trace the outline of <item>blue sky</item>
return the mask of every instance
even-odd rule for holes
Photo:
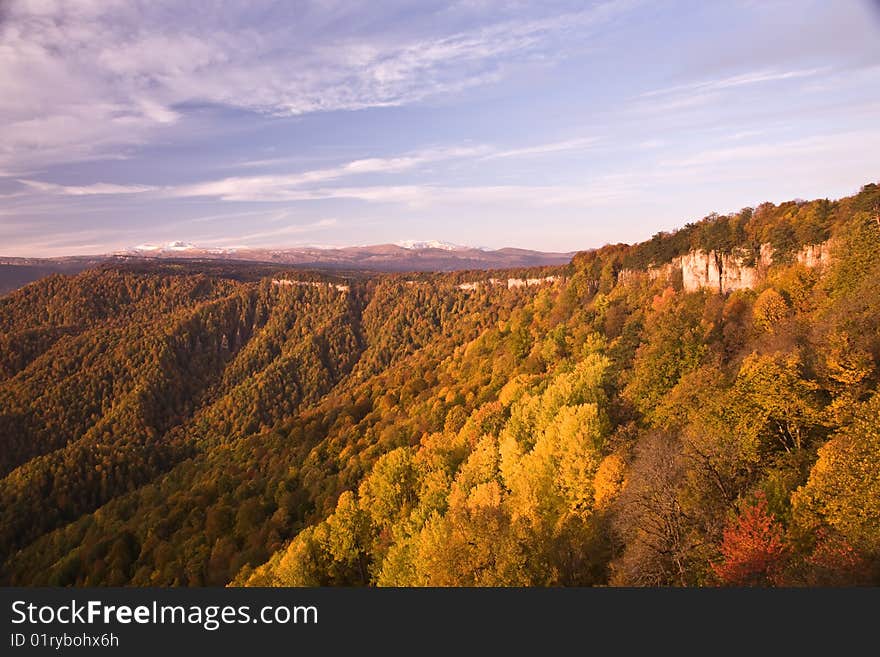
[[[0,8],[0,256],[35,256],[102,253],[140,244],[182,240],[206,246],[349,245],[435,239],[470,245],[568,251],[643,239],[716,211],[726,212],[768,201],[849,195],[880,175],[880,6],[867,0],[680,2],[496,2],[469,0],[458,2],[172,2],[11,0]]]

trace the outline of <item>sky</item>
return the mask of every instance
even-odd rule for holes
[[[113,252],[140,244],[180,240],[207,247],[380,244],[405,240],[436,240],[493,248],[507,246],[565,252],[648,238],[709,214],[798,198],[840,198],[880,179],[880,7],[876,0],[790,0],[539,2],[350,0],[209,2],[0,0],[0,255],[42,257]]]

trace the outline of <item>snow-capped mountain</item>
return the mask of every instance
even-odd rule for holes
[[[449,251],[467,250],[474,247],[465,246],[443,241],[433,240],[424,241],[408,240],[403,240],[395,243],[395,245],[410,250],[439,249]]]
[[[444,270],[517,267],[564,264],[570,261],[573,253],[546,253],[521,249],[502,249],[498,250],[454,244],[437,240],[408,240],[390,244],[351,246],[330,246],[308,245],[269,248],[263,247],[233,246],[206,247],[179,240],[162,243],[147,242],[107,256],[112,257],[159,259],[214,260],[232,260],[290,265],[306,265],[320,267],[391,271],[440,271]]]
[[[131,251],[146,253],[183,252],[194,250],[198,248],[193,244],[181,241],[172,241],[164,244],[156,244],[146,243],[132,247]]]
[[[144,243],[127,249],[119,254],[129,253],[154,256],[162,254],[189,253],[194,255],[203,253],[215,255],[231,254],[243,250],[265,250],[261,248],[252,249],[247,247],[216,247],[208,248],[199,246],[189,242],[177,240],[163,243]],[[437,240],[402,240],[394,243],[395,246],[412,251],[417,251],[433,249],[451,252],[458,251],[492,251],[487,247],[478,247],[458,244]],[[356,247],[345,247],[309,244],[299,246],[273,250],[278,253],[290,251],[307,251],[336,250],[352,248],[372,248],[378,245],[364,245]]]

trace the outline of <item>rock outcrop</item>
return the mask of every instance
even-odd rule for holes
[[[350,286],[343,284],[338,284],[330,282],[312,281],[302,281],[286,279],[273,279],[271,284],[278,286],[294,286],[319,287],[324,287],[333,288],[340,292],[347,293],[350,291]]]
[[[618,282],[624,284],[647,276],[649,280],[662,279],[672,281],[680,274],[682,288],[689,292],[707,288],[723,294],[740,289],[755,288],[765,277],[769,268],[773,262],[773,247],[768,244],[762,244],[758,253],[751,257],[741,254],[696,250],[675,258],[670,262],[661,266],[649,268],[645,271],[623,270],[618,274]],[[830,241],[819,244],[808,245],[799,250],[795,256],[795,261],[809,268],[824,267],[830,259],[831,250]]]
[[[797,262],[809,268],[824,267],[830,261],[831,255],[831,245],[830,240],[819,244],[809,245],[802,248],[797,254]]]
[[[682,286],[685,291],[694,291],[707,288],[726,293],[739,289],[755,287],[764,276],[772,261],[772,249],[769,244],[764,244],[750,262],[742,255],[726,254],[713,251],[692,251],[675,259],[672,264],[673,268],[680,269],[682,276]]]
[[[562,280],[562,277],[556,275],[537,278],[510,278],[504,279],[490,278],[486,281],[476,281],[459,284],[456,288],[466,291],[472,291],[477,289],[481,286],[490,286],[503,285],[510,289],[548,284]]]

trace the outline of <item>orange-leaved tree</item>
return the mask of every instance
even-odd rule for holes
[[[744,508],[738,516],[725,528],[721,545],[722,560],[713,564],[713,569],[722,586],[767,586],[780,584],[788,552],[783,529],[781,525],[768,510],[766,498],[761,493],[754,503]]]

